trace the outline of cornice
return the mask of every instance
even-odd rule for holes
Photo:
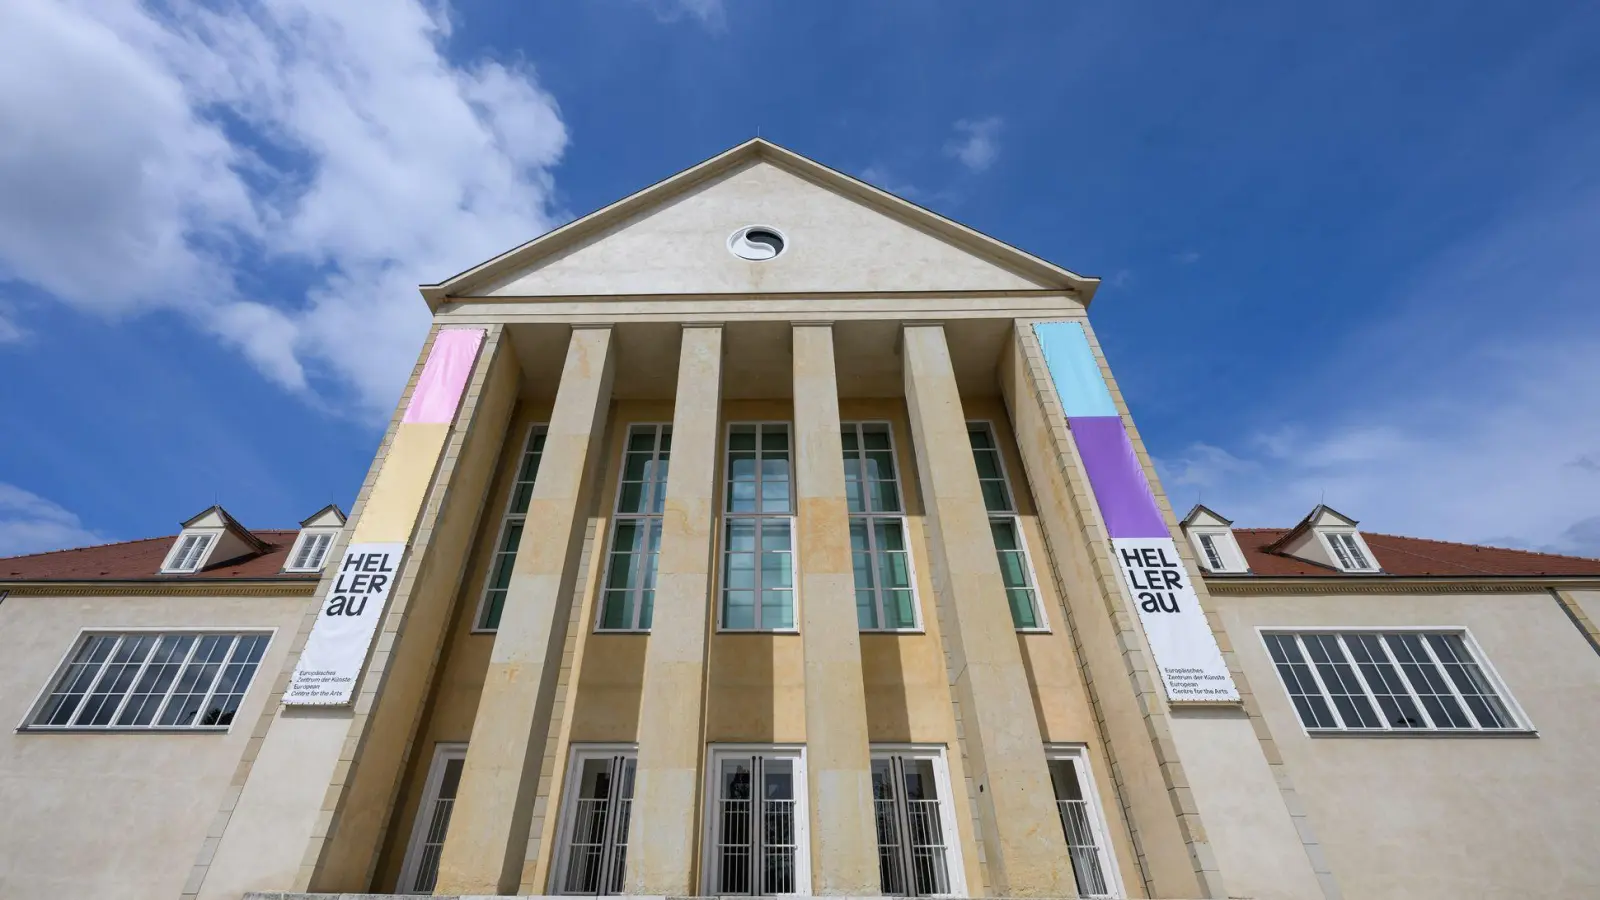
[[[1243,576],[1234,578],[1207,577],[1203,580],[1209,593],[1229,596],[1362,594],[1385,595],[1414,594],[1522,594],[1543,592],[1554,587],[1584,590],[1600,589],[1600,579],[1576,577],[1440,578],[1401,578],[1377,576],[1314,576],[1280,577]]]
[[[309,596],[315,593],[318,582],[314,580],[283,581],[279,580],[230,580],[202,582],[138,582],[120,581],[0,582],[0,592],[13,597],[78,597],[89,596],[112,597],[122,596],[257,597]]]

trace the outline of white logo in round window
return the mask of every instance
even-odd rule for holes
[[[752,225],[737,230],[728,238],[728,249],[735,255],[743,259],[753,261],[763,261],[772,259],[781,254],[786,246],[786,239],[777,229],[762,225]]]

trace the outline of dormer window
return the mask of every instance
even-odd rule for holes
[[[1219,543],[1219,535],[1202,533],[1196,536],[1204,558],[1205,566],[1214,571],[1219,571],[1227,568]]]
[[[162,568],[162,573],[177,574],[193,573],[201,568],[218,535],[213,532],[187,532],[182,534]]]
[[[1322,534],[1328,542],[1339,567],[1346,571],[1370,571],[1374,569],[1369,556],[1365,551],[1363,543],[1354,531],[1326,531]]]
[[[1183,520],[1182,525],[1189,538],[1199,564],[1209,573],[1243,574],[1250,571],[1231,527],[1232,523],[1206,507],[1197,504]]]
[[[337,531],[302,531],[290,555],[284,571],[295,572],[315,572],[322,568]]]

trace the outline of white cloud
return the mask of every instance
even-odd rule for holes
[[[103,538],[83,527],[77,515],[55,503],[11,484],[0,482],[0,557],[21,555],[103,542]]]
[[[945,153],[958,159],[961,163],[974,172],[986,171],[997,159],[999,152],[998,134],[1003,121],[999,116],[980,119],[962,119],[955,122],[953,126],[958,135],[945,144]]]
[[[557,220],[550,176],[568,141],[557,105],[527,67],[486,60],[457,66],[442,53],[450,28],[447,9],[415,0],[381,6],[292,0],[157,13],[130,0],[15,0],[0,10],[0,121],[11,122],[0,160],[0,277],[26,281],[78,309],[115,316],[168,310],[242,353],[266,375],[291,390],[329,394],[367,414],[387,412],[403,384],[429,318],[415,285],[441,279],[549,229]],[[292,269],[300,286],[286,296],[261,292],[252,273],[279,265]]]
[[[724,0],[640,0],[647,6],[658,21],[666,23],[675,22],[687,17],[691,18],[710,31],[721,32],[727,28],[726,13]]]

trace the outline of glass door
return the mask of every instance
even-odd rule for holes
[[[580,751],[575,759],[569,794],[561,872],[557,878],[558,892],[565,894],[621,894],[625,886],[626,852],[637,759],[630,753],[601,753]]]
[[[719,758],[714,769],[715,779],[712,892],[716,894],[774,895],[798,893],[800,848],[797,827],[797,760],[793,757],[728,755]]]
[[[944,799],[934,755],[895,755],[875,756],[872,761],[872,771],[882,892],[886,895],[947,895],[952,893],[948,860],[948,843],[942,806]]]

